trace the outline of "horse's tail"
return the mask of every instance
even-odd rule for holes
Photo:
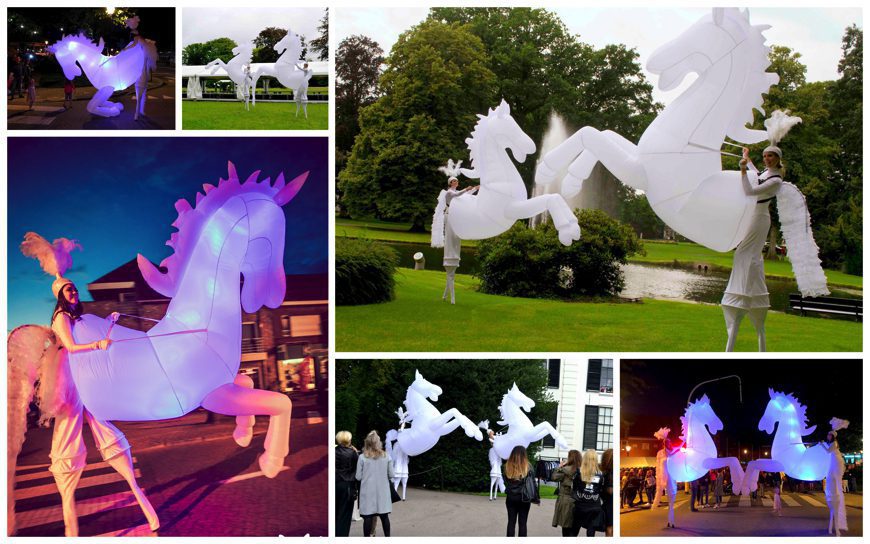
[[[46,327],[35,325],[24,325],[14,329],[7,337],[7,474],[7,524],[9,537],[15,533],[15,500],[14,493],[17,458],[22,448],[27,428],[27,416],[30,404],[37,392],[35,383],[39,380],[38,404],[46,407],[40,420],[41,422],[50,417],[57,402],[52,398],[42,402],[42,397],[54,397],[53,390],[62,385],[58,376],[53,380],[48,379],[60,373],[46,372],[47,360],[57,361],[57,349],[52,332]]]
[[[794,274],[801,294],[806,297],[826,296],[830,293],[827,287],[827,280],[818,257],[819,248],[815,243],[811,227],[811,219],[808,210],[805,197],[795,185],[784,181],[777,195],[777,207],[782,230]]]
[[[445,239],[445,220],[447,207],[446,200],[446,190],[442,190],[439,194],[437,201],[437,205],[434,212],[431,230],[431,247],[440,248],[444,247]]]

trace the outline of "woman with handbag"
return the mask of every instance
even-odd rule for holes
[[[552,472],[551,480],[559,483],[558,494],[556,502],[552,524],[553,527],[562,527],[562,537],[568,537],[579,536],[579,527],[574,526],[574,500],[572,496],[573,485],[573,479],[581,464],[581,453],[577,450],[570,450],[567,459],[562,461],[559,467]]]
[[[392,465],[388,456],[384,450],[381,440],[376,431],[372,431],[366,436],[362,454],[358,460],[356,471],[356,479],[360,481],[360,490],[359,509],[364,521],[363,535],[367,537],[372,535],[372,528],[375,517],[379,517],[385,537],[390,537],[390,526],[389,515],[392,511],[391,488],[391,481],[394,476]]]
[[[351,445],[352,435],[347,431],[341,431],[336,434],[335,462],[336,478],[335,504],[336,520],[336,536],[343,537],[349,536],[354,503],[357,496],[356,470],[359,456],[357,450]]]
[[[515,446],[505,464],[506,506],[508,515],[507,536],[511,537],[515,536],[515,530],[518,521],[519,525],[516,535],[520,537],[527,537],[527,521],[531,503],[540,504],[540,498],[535,473],[527,459],[525,446]]]
[[[587,537],[594,537],[597,530],[603,530],[605,525],[605,514],[601,496],[603,491],[604,479],[599,467],[597,452],[591,448],[583,453],[580,470],[575,473],[572,492],[575,504],[574,512],[575,516],[574,526],[578,529],[585,528]]]
[[[603,474],[602,492],[601,497],[603,504],[603,508],[605,515],[605,536],[609,537],[613,537],[613,449],[608,449],[603,452],[600,469]],[[654,478],[651,485],[655,486]]]

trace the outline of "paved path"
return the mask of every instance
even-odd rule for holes
[[[752,499],[748,497],[730,495],[723,498],[723,506],[719,509],[707,508],[691,513],[688,494],[679,493],[675,505],[676,529],[666,529],[667,505],[664,501],[661,507],[651,512],[647,507],[641,508],[623,509],[619,519],[620,536],[826,536],[829,516],[824,494],[782,493],[782,516],[773,516],[771,495]],[[860,536],[863,532],[863,503],[861,494],[846,494],[848,536]]]
[[[395,503],[390,518],[392,536],[420,536],[457,537],[484,536],[501,537],[506,535],[507,515],[503,497],[491,502],[486,496],[433,491],[416,488],[408,488],[406,501]],[[528,520],[528,535],[561,537],[561,529],[552,527],[551,523],[556,501],[552,499],[542,499],[540,506],[532,504]],[[350,536],[363,536],[362,521],[352,523]],[[379,527],[378,535],[382,534]],[[598,536],[605,536],[601,532]]]

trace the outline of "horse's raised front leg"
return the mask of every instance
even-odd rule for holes
[[[567,246],[571,245],[574,241],[579,239],[581,234],[577,219],[561,195],[555,194],[547,194],[520,201],[513,201],[507,205],[504,212],[505,216],[512,220],[517,220],[532,217],[545,211],[551,214],[554,225],[558,231],[560,242]]]
[[[274,392],[247,388],[234,383],[223,385],[208,394],[201,405],[208,410],[225,415],[245,416],[254,415],[270,415],[270,421],[264,446],[265,452],[259,457],[259,466],[267,477],[274,478],[283,466],[283,462],[289,451],[289,435],[292,404],[289,398],[282,394]]]
[[[537,441],[549,435],[553,437],[560,449],[570,449],[569,445],[562,435],[548,422],[541,422],[533,428],[533,432],[531,436],[531,442]]]
[[[430,422],[430,429],[439,432],[439,436],[443,436],[453,431],[457,426],[461,426],[468,437],[473,437],[478,441],[482,440],[482,432],[474,423],[455,408],[451,408],[441,414]]]
[[[703,467],[708,470],[729,467],[732,481],[732,494],[739,495],[743,489],[744,471],[737,458],[731,457],[726,458],[708,458],[704,460]]]
[[[103,117],[114,117],[119,115],[122,108],[119,104],[112,103],[108,100],[114,92],[113,86],[107,86],[98,90],[86,106],[87,111],[92,114]]]
[[[781,462],[771,459],[759,459],[748,462],[742,486],[742,494],[748,495],[757,489],[758,476],[760,471],[769,472],[780,472],[784,471],[784,467]]]

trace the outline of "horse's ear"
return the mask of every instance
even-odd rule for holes
[[[724,22],[725,10],[724,8],[715,8],[715,6],[712,10],[712,14],[714,23],[718,26],[722,26],[723,22]]]
[[[773,399],[775,395],[774,389],[770,388],[768,390],[770,398]]]
[[[418,369],[415,369],[415,379],[420,379],[423,377],[420,374]]]
[[[101,37],[98,44],[98,49],[101,53],[103,51],[105,47],[105,43],[103,38]]]

